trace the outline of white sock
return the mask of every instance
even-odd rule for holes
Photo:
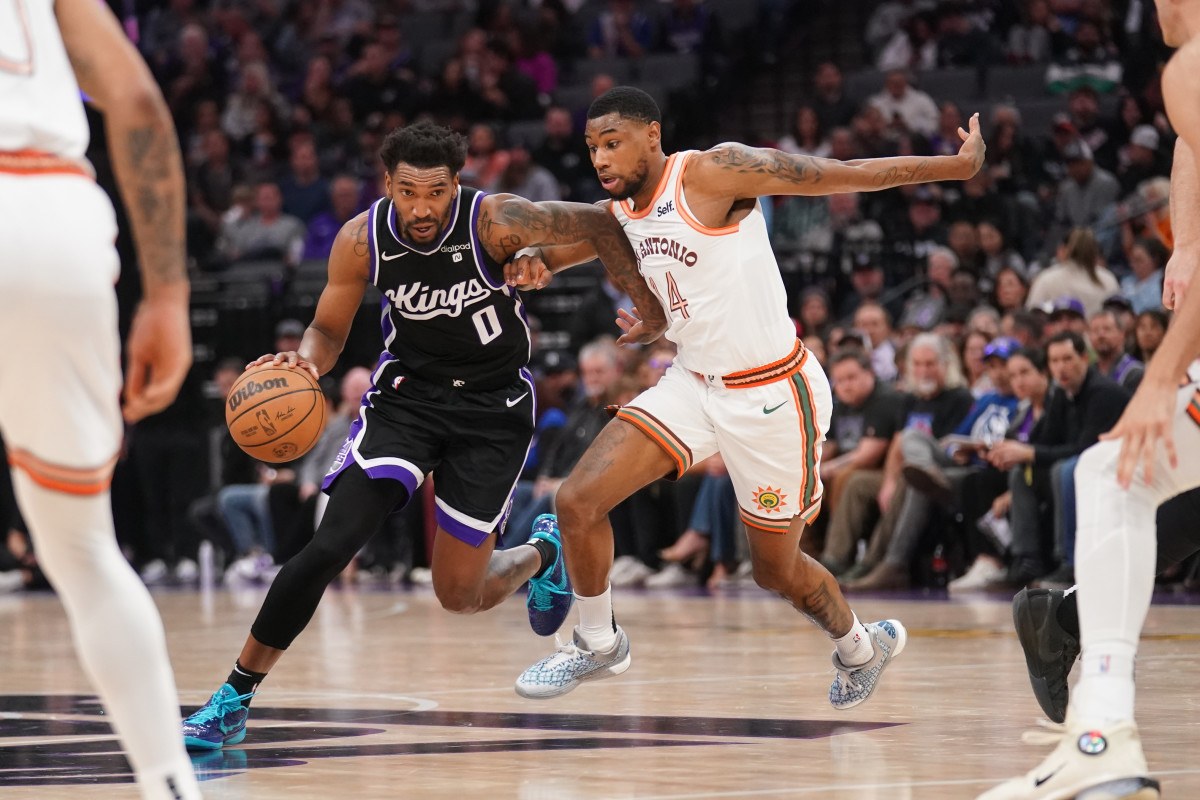
[[[80,661],[96,689],[134,769],[143,800],[200,800],[200,792],[180,734],[179,703],[160,618],[150,595],[119,550],[114,533],[108,492],[87,496],[75,496],[40,488],[20,470],[14,470],[14,485],[42,566],[65,606]]]
[[[1091,643],[1083,649],[1081,678],[1072,695],[1074,716],[1081,725],[1091,728],[1102,728],[1117,723],[1133,719],[1135,694],[1134,667],[1136,648],[1127,642],[1111,640]]]
[[[829,637],[834,641],[839,658],[844,665],[850,667],[860,666],[871,660],[874,655],[874,647],[869,633],[855,614],[853,624],[848,633],[841,637]]]
[[[616,641],[611,595],[611,585],[601,594],[594,597],[585,597],[575,594],[580,614],[579,635],[588,648],[602,653],[612,648]]]

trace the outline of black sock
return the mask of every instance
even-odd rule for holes
[[[534,547],[538,552],[541,558],[541,565],[533,577],[537,578],[542,577],[550,568],[555,562],[557,555],[557,549],[554,544],[547,540],[539,538],[529,540],[526,544]]]
[[[235,666],[227,679],[227,683],[233,686],[238,695],[248,695],[253,693],[265,678],[267,673],[259,673],[248,670],[241,666],[239,662],[235,662]],[[241,702],[244,707],[249,708],[252,697],[245,697]]]
[[[1056,613],[1056,617],[1060,626],[1077,640],[1080,638],[1080,631],[1077,601],[1077,592],[1071,592],[1065,596]]]

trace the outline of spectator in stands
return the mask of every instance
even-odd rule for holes
[[[995,390],[995,385],[989,372],[985,360],[985,350],[993,338],[988,336],[984,331],[969,331],[963,341],[961,354],[964,373],[967,385],[973,396],[977,398],[987,395]]]
[[[1161,309],[1151,309],[1138,313],[1135,330],[1135,346],[1132,355],[1144,364],[1148,363],[1161,344],[1168,325],[1168,313]]]
[[[877,303],[868,301],[863,303],[854,314],[854,328],[868,336],[870,348],[870,358],[874,375],[881,381],[888,383],[894,382],[898,375],[895,346],[892,340],[892,329],[890,317],[885,308]]]
[[[1075,134],[1087,144],[1100,166],[1110,170],[1115,168],[1116,145],[1121,144],[1113,142],[1109,130],[1104,124],[1100,111],[1099,97],[1095,89],[1090,86],[1085,85],[1071,91],[1068,101],[1069,114],[1067,119]]]
[[[1024,271],[1011,266],[1002,267],[995,277],[994,296],[994,305],[1004,314],[1020,310],[1025,308],[1029,290],[1029,282]]]
[[[178,39],[179,44],[177,58],[168,61],[164,68],[156,71],[177,125],[181,131],[190,129],[194,119],[193,115],[202,101],[223,102],[227,88],[227,81],[224,68],[218,60],[213,58],[208,34],[202,25],[195,23],[188,23],[179,30]]]
[[[822,477],[826,488],[825,503],[833,516],[820,560],[833,575],[843,574],[853,565],[857,538],[866,529],[847,524],[858,511],[844,508],[843,491],[851,475],[859,471],[871,471],[870,481],[878,485],[882,479],[882,468],[888,448],[899,427],[901,397],[876,379],[869,357],[859,348],[848,348],[835,351],[829,366],[833,389],[837,400],[822,452]]]
[[[1001,316],[995,308],[989,305],[979,305],[972,310],[967,319],[966,332],[980,332],[985,334],[989,341],[1000,336],[1000,324]]]
[[[950,592],[986,589],[1006,576],[1002,560],[1011,540],[1011,530],[1007,518],[1011,503],[1011,494],[1008,490],[1009,476],[1007,471],[999,470],[989,466],[966,476],[958,498],[965,529],[964,549],[969,568],[965,574],[948,585]],[[1049,373],[1044,354],[1040,348],[1021,348],[1008,357],[1007,368],[1011,388],[1019,404],[1004,438],[1027,444],[1037,422],[1042,418],[1051,386]]]
[[[799,319],[802,333],[804,337],[815,336],[819,338],[825,338],[832,324],[832,315],[828,293],[818,287],[810,287],[803,292],[800,299]]]
[[[1121,83],[1123,68],[1113,43],[1104,40],[1099,26],[1092,21],[1084,21],[1076,28],[1073,44],[1060,58],[1056,58],[1047,69],[1045,81],[1047,91],[1056,94],[1072,90],[1085,85],[1099,92],[1106,93],[1114,91]]]
[[[460,174],[462,183],[491,193],[509,165],[509,151],[498,148],[495,130],[489,124],[479,123],[471,126],[468,142],[468,153],[466,162]]]
[[[1008,358],[1018,349],[1015,340],[1000,338],[989,343],[984,351],[986,368],[994,388],[976,400],[967,414],[951,434],[954,440],[936,438],[930,432],[908,427],[901,433],[899,444],[903,459],[902,474],[908,486],[884,559],[867,575],[846,587],[855,590],[887,590],[907,588],[911,580],[910,565],[919,548],[924,529],[938,507],[947,505],[961,490],[967,476],[984,468],[985,464],[976,454],[1003,440],[1019,402],[1012,392],[1006,366]]]
[[[482,112],[486,118],[510,121],[535,119],[543,112],[539,101],[537,84],[534,79],[516,67],[509,47],[502,39],[488,42],[482,69],[477,84],[483,103]]]
[[[290,264],[296,263],[302,255],[306,233],[305,226],[299,219],[282,213],[282,198],[278,185],[272,182],[262,182],[255,189],[255,215],[248,220],[223,227],[219,248],[230,261],[257,259],[280,259]]]
[[[220,110],[216,100],[201,100],[195,107],[194,122],[189,130],[180,129],[182,139],[181,144],[185,160],[185,167],[194,168],[205,159],[205,142],[210,132],[221,132],[220,119]]]
[[[903,311],[903,303],[895,299],[885,304],[881,302],[887,280],[879,256],[866,253],[862,253],[852,259],[850,278],[851,290],[844,295],[843,302],[839,309],[838,318],[852,317],[862,304],[871,303],[882,304],[891,320],[895,320]]]
[[[569,324],[570,340],[573,347],[578,347],[599,337],[613,334],[618,309],[629,311],[633,308],[633,302],[623,288],[613,282],[606,271],[595,286],[582,298],[577,312]]]
[[[991,279],[994,283],[1002,271],[1011,270],[1023,275],[1026,266],[1023,258],[1009,245],[999,222],[993,219],[985,219],[976,225],[976,231],[982,256],[982,270],[981,274]]]
[[[317,215],[330,209],[330,185],[321,177],[316,148],[311,135],[297,134],[292,137],[288,171],[280,181],[279,186],[283,201],[283,213],[298,218],[307,225]]]
[[[1079,228],[1091,226],[1120,197],[1120,184],[1111,173],[1095,164],[1092,151],[1085,141],[1079,139],[1069,145],[1063,152],[1067,165],[1068,177],[1059,185],[1055,218],[1056,223],[1061,226]]]
[[[398,73],[402,80],[413,80],[414,55],[411,48],[406,45],[398,18],[392,14],[380,15],[375,24],[374,29],[376,41],[383,50],[389,70],[394,73]]]
[[[1164,270],[1171,253],[1158,238],[1143,237],[1135,241],[1129,252],[1129,262],[1133,273],[1121,281],[1121,294],[1129,300],[1134,313],[1140,313],[1147,310],[1161,308]]]
[[[1002,319],[1001,331],[1003,335],[1012,337],[1018,341],[1023,348],[1033,348],[1040,347],[1044,338],[1045,317],[1039,312],[1018,309],[1006,314]]]
[[[958,261],[958,268],[965,268],[977,274],[981,271],[982,263],[982,254],[979,247],[979,239],[975,225],[965,220],[958,220],[949,226],[947,234],[947,244],[957,257]]]
[[[1007,57],[1010,62],[1018,64],[1043,64],[1049,62],[1052,56],[1065,52],[1069,41],[1057,16],[1051,13],[1048,0],[1031,0],[1023,5],[1020,21],[1009,29],[1007,43]]]
[[[848,511],[848,523],[851,527],[850,541],[856,541],[866,532],[862,524],[869,519],[867,513],[873,505],[883,514],[872,531],[866,558],[838,579],[847,590],[854,588],[857,581],[869,575],[883,559],[909,489],[901,471],[904,462],[900,446],[901,438],[906,430],[925,431],[938,440],[955,430],[972,407],[975,398],[962,385],[963,379],[958,366],[958,358],[949,342],[936,334],[924,333],[914,338],[907,351],[905,377],[909,393],[902,405],[900,431],[894,436],[885,462],[882,476],[854,475],[848,481],[838,509]],[[839,525],[835,515],[830,532],[831,539]]]
[[[854,102],[845,95],[843,75],[839,67],[834,62],[824,62],[817,67],[813,82],[814,95],[811,104],[820,122],[819,129],[832,132],[836,129],[844,128],[850,124],[858,110]],[[847,156],[831,153],[832,157],[846,160]]]
[[[533,162],[529,152],[522,144],[508,149],[509,158],[507,166],[494,187],[494,191],[514,194],[534,202],[562,200],[558,183],[550,171]]]
[[[588,51],[591,58],[612,57],[639,58],[652,48],[654,39],[654,29],[651,20],[637,8],[633,0],[608,0],[607,8],[596,17],[591,26],[588,36]]]
[[[937,4],[929,0],[886,0],[876,6],[867,22],[864,34],[867,45],[877,53],[892,37],[895,31],[903,26],[913,15],[935,9]]]
[[[1071,521],[1060,516],[1065,512],[1074,512],[1061,502],[1062,470],[1073,470],[1075,458],[1115,424],[1130,398],[1130,393],[1089,367],[1086,342],[1083,337],[1073,332],[1063,332],[1051,338],[1047,346],[1047,359],[1053,379],[1062,390],[1048,399],[1045,416],[1034,429],[1028,444],[1006,439],[989,450],[986,458],[995,468],[1010,470],[1009,485],[1012,494],[1011,525],[1013,534],[1012,559],[1004,585],[1023,586],[1050,573],[1052,557],[1060,561],[1065,557],[1062,538],[1057,542],[1039,514],[1039,507],[1047,503],[1054,509],[1058,530]]]
[[[1065,259],[1038,274],[1032,285],[1027,303],[1030,308],[1053,302],[1063,297],[1079,298],[1085,315],[1098,311],[1104,299],[1119,290],[1119,285],[1110,271],[1100,263],[1100,254],[1095,238],[1089,229],[1077,226],[1070,234],[1066,242]]]
[[[793,128],[778,141],[778,149],[790,153],[824,158],[830,156],[830,146],[822,131],[819,117],[812,106],[802,105],[797,109],[793,119]]]
[[[547,96],[553,93],[558,87],[558,66],[547,48],[547,42],[540,27],[529,24],[523,24],[517,28],[510,42],[514,56],[514,67],[532,80],[538,93]]]
[[[342,378],[339,387],[339,402],[329,417],[317,443],[302,461],[297,473],[298,495],[301,502],[316,497],[313,527],[319,524],[329,497],[319,492],[325,475],[347,438],[352,424],[358,417],[363,398],[372,388],[371,371],[364,367],[351,367]]]
[[[995,59],[1000,49],[1000,42],[990,34],[991,21],[987,12],[968,15],[966,5],[954,3],[944,3],[939,10],[936,33],[938,65],[942,67],[964,67],[973,66],[982,69],[990,65]]]
[[[702,566],[706,556],[714,566],[706,584],[708,588],[716,588],[733,581],[737,572],[737,537],[742,530],[734,487],[722,457],[717,453],[696,466],[704,471],[699,480],[699,486],[687,524],[687,528],[675,543],[660,554],[666,565],[661,572],[645,577],[645,584],[649,589],[695,584],[696,576],[685,567],[686,562],[694,570]]]
[[[698,55],[703,62],[711,62],[720,52],[722,48],[720,27],[715,13],[712,8],[697,0],[671,0],[670,6],[663,12],[659,25],[659,40],[657,49],[663,52]]]
[[[926,280],[921,289],[909,295],[901,320],[901,327],[911,326],[924,331],[932,330],[941,320],[949,301],[953,275],[959,264],[955,253],[945,246],[935,245],[928,252],[925,270]]]
[[[868,103],[880,111],[887,123],[928,138],[937,130],[939,115],[937,106],[929,95],[911,86],[907,72],[902,69],[894,69],[887,73],[884,91],[872,97]]]
[[[1120,313],[1103,308],[1089,319],[1088,339],[1096,356],[1095,366],[1099,373],[1122,386],[1132,393],[1136,390],[1144,371],[1142,363],[1125,351],[1126,333]]]
[[[889,120],[877,106],[867,104],[851,122],[855,137],[857,150],[868,157],[880,157],[898,155],[898,147],[901,138],[906,132],[901,121],[898,117]]]
[[[372,42],[363,47],[361,57],[349,69],[343,91],[352,104],[356,120],[361,124],[373,113],[397,110],[407,116],[415,109],[416,94],[414,84],[402,80],[399,75],[390,69],[388,53],[382,45]]]
[[[319,213],[308,224],[303,256],[304,259],[325,259],[329,256],[333,242],[342,226],[360,212],[360,188],[358,179],[348,175],[339,175],[330,182],[329,199],[330,210]]]
[[[1014,105],[1001,105],[994,107],[991,117],[992,132],[988,139],[988,150],[985,157],[985,167],[995,188],[1003,194],[1013,196],[1020,192],[1034,192],[1040,179],[1039,153],[1037,145],[1023,132],[1020,112]]]
[[[1133,193],[1143,181],[1166,174],[1169,170],[1165,170],[1159,155],[1160,137],[1158,130],[1152,125],[1142,124],[1133,129],[1127,146],[1120,151],[1117,175],[1123,196]]]
[[[962,141],[957,132],[959,128],[963,126],[962,114],[957,104],[951,101],[946,101],[940,106],[937,130],[929,140],[931,155],[952,155],[958,152],[959,145]]]
[[[910,192],[900,194],[903,199],[899,215],[887,213],[881,223],[893,252],[883,266],[894,284],[920,273],[931,251],[945,243],[948,231],[942,221],[942,210],[939,193],[933,188],[921,185]]]
[[[1044,334],[1048,339],[1064,331],[1071,331],[1086,338],[1088,330],[1088,323],[1085,309],[1081,301],[1074,297],[1064,296],[1055,300],[1049,309],[1049,317],[1045,327]]]
[[[271,82],[267,66],[261,62],[253,62],[242,66],[239,88],[228,97],[222,120],[222,127],[232,140],[239,143],[247,142],[260,127],[261,107],[265,102],[269,112],[277,117],[284,118],[288,116],[288,105],[275,90]]]
[[[457,56],[446,61],[432,91],[427,98],[426,107],[437,119],[455,130],[461,130],[467,127],[471,121],[481,118],[484,104],[481,95],[469,79],[464,60]]]
[[[876,68],[881,71],[897,70],[932,70],[938,66],[939,47],[934,28],[936,20],[933,14],[920,13],[910,17],[892,35],[880,51],[876,61]]]
[[[560,106],[553,106],[546,111],[544,119],[544,133],[541,143],[532,153],[533,161],[551,172],[558,182],[561,196],[565,200],[585,202],[599,198],[600,190],[595,177],[595,172],[591,167],[589,154],[583,138],[574,134],[573,121],[569,110]]]
[[[243,179],[242,170],[232,161],[228,137],[220,130],[213,130],[206,135],[204,141],[203,158],[191,173],[188,185],[190,210],[200,218],[211,235],[215,235],[220,231],[221,217],[231,207],[234,186]]]
[[[327,124],[333,122],[334,104],[337,94],[333,81],[333,67],[327,58],[317,56],[308,63],[296,109],[304,109],[306,119],[312,124],[322,123]]]

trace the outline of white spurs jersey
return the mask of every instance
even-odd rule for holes
[[[83,157],[89,140],[89,131],[76,79],[64,47],[54,12],[53,0],[0,0],[0,153],[33,150],[76,159]]]
[[[796,330],[787,312],[786,293],[770,243],[763,213],[759,204],[738,224],[718,229],[704,228],[690,212],[682,188],[682,177],[689,159],[696,151],[684,151],[671,155],[652,202],[645,208],[635,211],[628,200],[611,203],[612,211],[622,225],[637,255],[640,271],[661,302],[670,322],[666,337],[678,346],[678,360],[684,368],[704,375],[717,377],[766,365],[788,356],[795,346]]]

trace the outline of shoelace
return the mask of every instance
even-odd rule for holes
[[[843,687],[853,691],[856,691],[861,688],[853,678],[853,674],[861,670],[861,667],[849,668],[835,667],[835,671],[838,677],[838,681]]]
[[[555,638],[559,653],[568,657],[574,657],[578,655],[594,656],[594,652],[579,647],[573,637],[570,640],[564,641],[557,632]]]
[[[204,706],[188,718],[188,722],[205,723],[215,718],[219,718],[237,710],[241,707],[241,702],[255,695],[255,691],[246,694],[210,699],[209,703]]]
[[[1038,720],[1039,729],[1026,731],[1022,735],[1022,741],[1027,744],[1036,745],[1057,745],[1067,734],[1067,729],[1065,725],[1051,722],[1047,720]]]
[[[547,611],[551,609],[553,599],[555,595],[569,595],[573,592],[561,588],[552,584],[551,585],[547,579],[536,583],[532,586],[532,590],[529,595],[529,604],[539,611]]]

